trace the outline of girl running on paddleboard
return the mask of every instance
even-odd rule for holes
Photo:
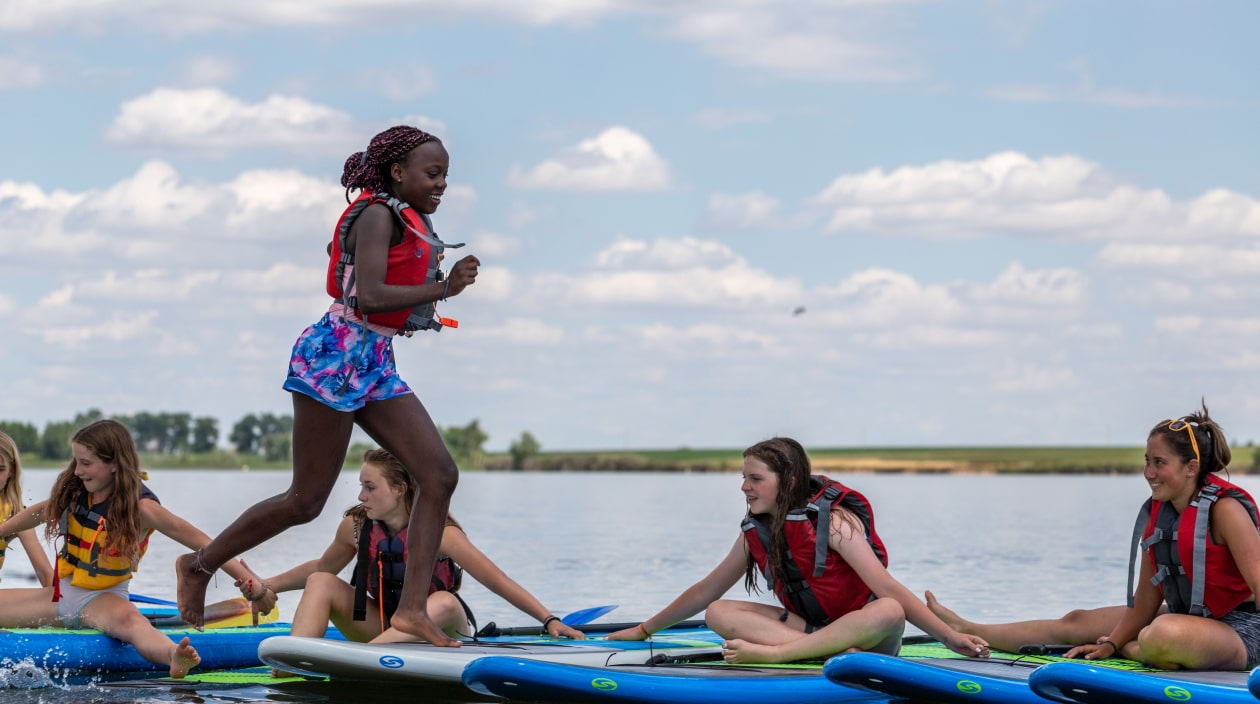
[[[470,255],[458,260],[444,278],[439,265],[445,245],[434,232],[428,216],[436,211],[446,190],[449,155],[438,138],[413,127],[397,126],[374,136],[366,150],[348,157],[341,176],[349,204],[333,232],[326,288],[334,302],[324,317],[301,334],[293,350],[285,388],[293,393],[293,479],[288,491],[253,505],[203,549],[177,560],[179,610],[185,620],[195,625],[202,623],[206,582],[218,565],[295,525],[311,521],[322,511],[343,464],[355,424],[406,465],[419,487],[407,536],[413,559],[408,562],[406,582],[392,624],[403,633],[440,645],[459,645],[430,620],[425,609],[425,585],[429,585],[451,494],[458,480],[458,470],[427,410],[395,370],[392,337],[456,324],[435,314],[434,303],[459,294],[475,281],[480,260]],[[268,599],[257,585],[250,597]],[[350,191],[360,192],[351,202]]]

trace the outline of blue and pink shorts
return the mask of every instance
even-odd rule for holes
[[[397,375],[391,337],[364,328],[358,323],[344,321],[330,313],[304,331],[295,343],[284,389],[307,395],[336,410],[347,412],[357,411],[367,403],[413,393],[408,384]]]

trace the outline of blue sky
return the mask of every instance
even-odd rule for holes
[[[1202,396],[1237,441],[1260,438],[1260,156],[1255,3],[1041,2],[539,0],[243,2],[13,1],[0,8],[0,321],[7,378],[0,390],[0,418],[45,423],[93,406],[109,413],[184,411],[218,417],[224,430],[248,412],[290,412],[282,383],[292,340],[325,310],[323,251],[345,199],[338,183],[344,159],[386,126],[409,122],[440,135],[452,154],[450,189],[435,219],[438,232],[484,262],[478,284],[440,309],[462,327],[396,343],[399,367],[441,426],[479,420],[497,450],[528,430],[548,449],[743,446],[777,433],[814,445],[1140,444],[1154,421],[1190,411]]]

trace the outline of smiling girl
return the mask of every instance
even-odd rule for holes
[[[1260,536],[1257,532],[1257,504],[1249,493],[1218,475],[1230,464],[1231,452],[1225,434],[1203,405],[1199,412],[1158,423],[1148,435],[1143,475],[1152,493],[1139,514],[1134,534],[1140,534],[1144,557],[1134,593],[1130,565],[1130,603],[1110,632],[1091,643],[1070,650],[1068,657],[1082,656],[1091,659],[1118,654],[1165,669],[1251,669],[1260,663],[1260,618],[1255,595],[1260,583]]]
[[[885,547],[875,531],[873,509],[863,495],[821,475],[811,475],[811,463],[800,444],[789,438],[772,438],[744,451],[742,491],[748,508],[742,534],[716,568],[655,615],[634,627],[608,635],[610,639],[641,640],[706,608],[706,623],[723,638],[723,658],[732,663],[777,663],[823,657],[854,650],[897,654],[907,619],[957,652],[969,656],[987,656],[987,644],[980,638],[958,632],[944,623],[888,572]],[[757,588],[758,576],[764,577],[783,606],[719,598],[742,577],[750,593]]]
[[[416,487],[399,461],[379,448],[365,453],[360,474],[359,504],[347,511],[332,542],[319,560],[311,560],[264,582],[265,587],[274,592],[304,589],[293,620],[292,635],[322,637],[330,620],[351,641],[390,641],[410,639],[390,626],[404,582],[403,568],[410,558],[406,534]],[[470,541],[457,522],[448,515],[440,537],[438,558],[432,570],[427,603],[429,618],[449,636],[471,636],[467,607],[457,595],[463,572],[541,623],[548,636],[584,639],[584,635],[561,622],[536,598],[508,576]],[[353,586],[336,576],[354,559]]]
[[[342,466],[354,426],[359,424],[376,442],[402,460],[419,487],[407,540],[413,555],[393,623],[401,631],[439,645],[458,645],[427,617],[423,587],[429,583],[451,495],[458,481],[458,470],[427,410],[395,369],[392,338],[422,330],[438,330],[455,322],[436,316],[435,302],[457,295],[476,280],[479,259],[466,255],[444,277],[439,267],[446,246],[436,235],[428,216],[438,209],[447,186],[449,155],[438,138],[413,127],[396,126],[375,136],[366,149],[347,158],[341,180],[349,203],[334,229],[325,288],[334,301],[323,318],[303,332],[294,347],[284,388],[291,392],[294,408],[292,483],[286,492],[253,505],[202,550],[177,560],[179,610],[188,623],[201,624],[207,580],[218,565],[295,525],[311,521],[322,511]],[[252,593],[250,598],[266,598],[265,593]],[[360,192],[351,202],[350,191]]]
[[[91,626],[132,645],[146,660],[169,667],[170,677],[182,677],[201,660],[186,636],[178,645],[153,627],[129,600],[129,582],[146,550],[150,536],[155,530],[194,550],[209,542],[209,537],[188,522],[162,507],[153,493],[143,483],[136,448],[129,430],[113,420],[100,420],[81,429],[71,439],[72,460],[55,481],[49,499],[27,508],[0,525],[0,536],[10,536],[44,523],[48,539],[62,539],[53,587],[8,590],[0,604],[0,627],[58,626],[71,629]],[[258,580],[240,561],[226,562],[223,569],[240,581]]]

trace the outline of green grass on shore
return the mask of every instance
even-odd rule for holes
[[[1138,447],[893,447],[885,448],[810,448],[810,455],[818,472],[989,472],[1012,473],[1115,473],[1140,471],[1145,449]],[[547,471],[739,471],[742,462],[741,449],[677,449],[544,452],[528,459],[525,469]],[[180,455],[142,454],[142,465],[147,469],[291,469],[291,460],[266,460],[261,456],[220,450],[209,453]],[[1239,473],[1256,472],[1257,448],[1249,446],[1233,448],[1232,470]],[[510,469],[511,459],[504,453],[488,453],[481,463],[461,462],[461,469]],[[28,467],[61,468],[64,462],[35,459],[23,462]],[[346,468],[357,467],[359,454],[349,453]]]

